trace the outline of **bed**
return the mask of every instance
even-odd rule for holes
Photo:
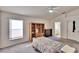
[[[74,49],[72,52],[75,52],[75,48],[72,48],[72,47],[68,46],[69,48],[68,49],[64,49],[67,45],[64,44],[64,43],[59,42],[55,40],[51,40],[52,39],[46,38],[46,37],[38,37],[38,38],[33,38],[33,42],[32,42],[32,45],[35,50],[39,51],[39,52],[41,52],[41,53],[61,53],[61,52],[65,52],[66,53],[67,52],[68,53],[67,51],[70,51],[69,53],[71,52],[71,50],[68,50],[70,47],[71,49]],[[61,50],[64,49],[63,51]],[[67,50],[66,52],[64,51]]]
[[[48,39],[50,38],[43,37],[39,37],[37,38],[33,38],[32,46],[36,49],[42,53],[54,53],[61,52],[61,48],[64,47],[65,44],[62,43],[54,40]]]

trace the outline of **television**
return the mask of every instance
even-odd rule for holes
[[[45,29],[44,32],[44,36],[46,37],[48,37],[52,36],[52,29]]]

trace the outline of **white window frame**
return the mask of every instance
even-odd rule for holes
[[[10,40],[22,39],[23,38],[23,20],[17,20],[17,19],[9,19],[9,38]],[[20,23],[22,24],[21,27],[18,25]],[[20,33],[22,35],[16,34],[16,33]],[[11,23],[14,21],[16,24]],[[17,30],[17,32],[15,31],[13,32],[13,30]],[[18,28],[21,28],[21,29],[18,29]],[[14,34],[14,37],[12,35]],[[16,27],[13,27],[16,26]],[[15,29],[12,29],[15,28]],[[16,22],[17,22],[17,23]],[[15,33],[15,34],[14,33]]]

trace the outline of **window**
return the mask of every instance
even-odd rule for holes
[[[16,39],[23,38],[23,20],[18,20],[10,19],[9,22],[9,39],[12,40]]]

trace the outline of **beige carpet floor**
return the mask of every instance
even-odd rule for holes
[[[66,39],[62,39],[58,41],[61,42],[70,46],[76,48],[78,53],[79,53],[79,42],[73,41],[75,40]]]
[[[0,53],[38,53],[38,52],[34,50],[30,43],[23,43],[25,44],[20,44],[12,47],[6,48],[0,50]],[[61,42],[65,44],[69,45],[77,49],[79,53],[79,42],[77,42],[72,40],[66,39],[62,39],[58,41]]]
[[[21,44],[14,46],[6,48],[1,49],[0,52],[1,53],[38,53],[38,52],[34,50],[31,44],[32,43],[25,43]]]

